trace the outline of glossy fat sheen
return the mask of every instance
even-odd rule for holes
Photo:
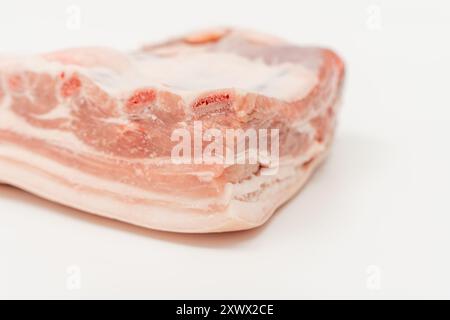
[[[16,186],[50,200],[91,213],[154,229],[182,232],[221,232],[253,228],[266,222],[276,209],[296,193],[305,183],[323,159],[331,142],[335,126],[338,101],[343,81],[343,63],[330,50],[296,47],[276,38],[246,31],[219,29],[194,34],[160,44],[145,46],[142,50],[128,54],[105,48],[74,49],[32,57],[0,56],[0,181]],[[175,165],[169,160],[173,144],[170,140],[171,133],[179,126],[192,131],[194,121],[202,121],[206,127],[222,129],[280,129],[280,167],[276,175],[262,176],[259,165]]]

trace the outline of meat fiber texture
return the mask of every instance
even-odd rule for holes
[[[176,232],[197,233],[220,232],[250,229],[264,224],[279,207],[298,192],[324,158],[333,136],[344,74],[343,61],[329,49],[295,46],[277,38],[253,32],[223,28],[195,33],[159,44],[145,46],[140,50],[127,54],[107,48],[83,48],[30,56],[0,55],[0,182],[15,186],[49,200],[87,212],[149,228]],[[271,166],[260,160],[255,163],[174,163],[172,133],[180,127],[193,133],[195,124],[201,122],[203,128],[217,128],[221,133],[229,129],[277,129],[279,133],[279,162],[276,170],[269,174],[263,174]]]

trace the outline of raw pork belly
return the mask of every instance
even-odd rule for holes
[[[169,231],[198,233],[230,231],[248,229],[262,225],[275,211],[301,188],[324,157],[333,135],[337,108],[343,80],[344,68],[342,60],[328,49],[297,47],[273,37],[240,30],[222,29],[197,33],[156,45],[145,46],[139,51],[128,54],[105,48],[83,48],[33,56],[0,55],[0,181],[20,188],[52,201],[95,214],[150,228]],[[176,128],[191,130],[199,120],[205,128],[232,129],[279,129],[279,168],[271,174],[262,174],[268,165],[262,162],[239,164],[177,164],[172,161],[171,154],[174,144],[170,136]]]

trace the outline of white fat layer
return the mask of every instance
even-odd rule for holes
[[[91,175],[64,165],[57,161],[31,152],[22,148],[8,144],[0,144],[0,158],[4,157],[22,162],[45,171],[52,175],[66,179],[72,186],[74,192],[83,187],[90,187],[99,190],[112,193],[130,199],[142,199],[166,203],[172,203],[178,206],[189,209],[206,210],[212,205],[226,205],[230,202],[232,195],[232,184],[227,185],[224,192],[220,196],[213,198],[194,199],[189,197],[185,197],[174,194],[157,193],[146,190],[123,183],[114,181]],[[14,184],[14,180],[7,181]]]
[[[102,216],[123,221],[144,227],[162,230],[185,232],[218,232],[247,229],[255,227],[264,223],[272,215],[276,208],[292,196],[297,190],[303,186],[314,169],[322,160],[324,153],[306,170],[300,170],[293,176],[263,190],[263,195],[259,201],[249,202],[232,199],[228,209],[223,212],[204,213],[190,210],[174,209],[148,204],[136,204],[112,198],[106,194],[98,194],[81,190],[74,190],[73,186],[68,186],[60,183],[56,180],[51,179],[30,167],[3,160],[0,156],[0,165],[5,173],[0,178],[0,182],[10,183],[49,200],[88,212]]]
[[[314,86],[318,81],[316,75],[311,71],[299,64],[287,63],[272,65],[267,65],[261,60],[249,59],[233,53],[226,53],[195,51],[180,55],[164,57],[148,53],[124,55],[128,67],[115,70],[101,66],[88,68],[76,65],[67,65],[54,61],[50,61],[38,56],[0,56],[0,69],[11,72],[25,70],[56,75],[62,71],[84,74],[112,96],[120,97],[139,88],[154,88],[171,91],[181,96],[188,104],[197,96],[205,92],[223,89],[235,89],[239,91],[255,93],[288,101],[303,98]]]
[[[77,190],[72,186],[62,184],[56,180],[51,179],[32,168],[6,161],[0,157],[0,166],[3,172],[0,181],[13,185],[52,201],[101,216],[110,218],[149,228],[172,231],[191,232],[207,232],[212,227],[227,224],[228,216],[222,213],[210,214],[200,211],[195,211],[184,209],[177,209],[149,204],[141,204],[124,201],[111,197],[106,194],[89,192],[82,190]]]
[[[141,87],[156,87],[174,92],[189,100],[191,96],[207,91],[232,88],[287,100],[299,99],[306,95],[317,82],[316,76],[309,70],[298,64],[287,63],[270,66],[266,64],[261,60],[253,60],[231,53],[219,53],[195,52],[189,54],[165,57],[148,54],[131,57],[130,67],[123,72],[118,72],[107,69],[90,69],[87,74],[109,92],[126,92]]]
[[[62,64],[56,61],[50,61],[40,56],[36,55],[6,55],[0,54],[0,69],[5,72],[15,72],[28,71],[40,73],[44,73],[52,75],[56,75],[63,71],[70,72],[77,72],[85,70],[86,68],[76,65],[70,65]]]

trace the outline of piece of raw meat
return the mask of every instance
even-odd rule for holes
[[[139,51],[128,54],[105,48],[84,48],[32,56],[14,56],[0,55],[0,181],[18,187],[55,202],[95,214],[154,229],[182,232],[220,232],[254,228],[266,222],[275,211],[301,188],[326,154],[334,132],[337,108],[343,82],[344,68],[342,60],[328,49],[296,47],[279,39],[251,32],[229,29],[219,29],[194,34],[160,44],[146,46]],[[179,128],[195,135],[195,124],[199,125],[223,133],[228,129],[278,130],[278,160],[276,169],[261,157],[257,162],[232,163],[173,162],[173,132]],[[245,145],[244,154],[250,154],[250,146]]]

